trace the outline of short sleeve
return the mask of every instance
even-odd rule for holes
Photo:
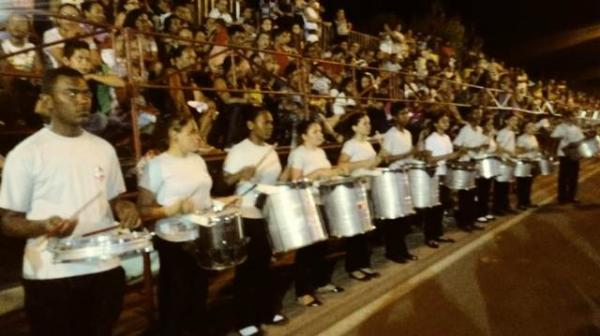
[[[291,168],[301,170],[303,169],[302,159],[299,150],[293,150],[290,154],[289,158],[288,159],[288,166]]]
[[[227,155],[223,164],[223,171],[228,174],[234,174],[238,173],[241,169],[240,158],[241,155],[239,155],[236,146],[234,146]]]
[[[551,134],[551,137],[554,138],[564,138],[565,136],[564,128],[561,124],[556,127]]]
[[[356,149],[352,142],[350,141],[349,141],[344,144],[341,152],[346,155],[352,158],[354,157],[356,153]]]
[[[157,194],[161,184],[162,184],[162,179],[160,171],[160,167],[157,156],[148,162],[145,166],[142,173],[138,183],[140,187],[152,192],[152,193]]]
[[[32,198],[34,181],[31,172],[31,161],[27,157],[16,152],[10,152],[7,156],[2,174],[2,183],[0,191],[0,208],[20,212],[27,213],[30,209]]]
[[[393,152],[394,142],[394,137],[392,133],[390,132],[386,132],[383,137],[383,140],[382,145],[383,149],[389,153],[391,153]]]
[[[113,148],[111,146],[110,151],[110,165],[109,170],[107,174],[106,185],[107,197],[109,200],[113,199],[126,191],[124,180],[122,173],[120,164]]]
[[[465,147],[466,143],[466,127],[461,128],[461,129],[456,137],[453,142],[454,145],[462,147]]]

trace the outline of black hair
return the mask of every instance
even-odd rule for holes
[[[74,55],[77,50],[90,50],[88,43],[82,40],[70,40],[66,42],[65,42],[63,50],[63,57],[67,59],[69,59]]]
[[[393,102],[390,107],[390,112],[392,116],[396,116],[407,109],[407,104],[403,102]]]
[[[58,68],[54,69],[47,70],[44,74],[42,81],[41,93],[46,94],[52,94],[54,87],[58,81],[59,77],[78,78],[84,79],[83,75],[78,71],[74,69],[67,67],[63,66]]]
[[[269,110],[263,107],[253,107],[249,109],[248,109],[245,120],[247,122],[255,122],[258,116],[264,113],[271,113]]]
[[[357,125],[360,121],[362,119],[367,116],[367,114],[363,112],[352,112],[354,113],[350,113],[348,117],[344,120],[341,126],[340,130],[343,135],[345,139],[349,139],[353,137],[354,135],[354,131],[352,128]]]
[[[168,32],[170,32],[170,28],[174,20],[179,20],[182,22],[186,21],[185,20],[174,14],[170,14],[164,21],[163,26],[163,31]]]
[[[179,115],[171,115],[170,117],[164,118],[159,118],[155,126],[153,134],[155,139],[155,143],[159,150],[164,151],[168,149],[170,140],[169,133],[171,131],[179,132],[190,122],[195,120],[192,116],[186,115],[183,116]]]
[[[231,70],[232,66],[237,66],[242,63],[242,58],[236,55],[233,55],[235,56],[225,58],[225,59],[222,65],[223,69],[223,73],[226,74]]]
[[[314,118],[308,118],[310,119],[305,119],[301,121],[300,122],[296,127],[297,134],[301,137],[302,135],[307,134],[308,131],[311,126],[311,125],[316,124],[321,125],[321,123],[318,119]]]
[[[138,8],[128,12],[125,18],[123,25],[124,28],[131,28],[135,29],[136,27],[135,26],[136,22],[141,16],[145,14],[149,17],[148,13],[142,9]]]
[[[235,24],[227,28],[228,35],[231,36],[232,36],[238,33],[245,33],[245,32],[244,28],[241,25]]]

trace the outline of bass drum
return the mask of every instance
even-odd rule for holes
[[[371,186],[370,193],[373,203],[374,217],[380,219],[394,219],[414,214],[414,210],[407,175],[403,169],[389,169],[378,169],[376,174],[371,178]]]
[[[476,169],[475,165],[469,162],[460,162],[455,161],[447,163],[447,172],[445,176],[444,183],[445,186],[452,190],[469,190],[475,188]]]
[[[414,207],[419,209],[432,207],[440,205],[439,196],[439,177],[435,175],[436,169],[436,165],[429,165],[422,161],[413,161],[405,166],[408,172],[409,184]]]

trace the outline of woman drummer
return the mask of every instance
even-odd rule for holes
[[[505,120],[505,127],[499,131],[496,136],[496,140],[499,152],[504,158],[509,159],[514,158],[516,154],[516,138],[515,131],[518,126],[518,117],[515,115],[508,115]],[[493,201],[494,205],[494,211],[496,215],[514,214],[515,212],[511,207],[509,198],[510,186],[510,182],[501,182],[496,179],[494,182],[494,197]]]
[[[484,223],[494,220],[496,218],[491,214],[489,201],[494,177],[486,178],[482,176],[478,176],[476,180],[477,192],[477,222]],[[485,152],[489,154],[495,154],[497,151],[497,145],[495,139],[496,131],[494,125],[494,116],[489,116],[491,117],[484,118],[482,123],[483,135],[485,138],[484,144],[486,148]]]
[[[520,136],[518,136],[516,141],[517,151],[521,159],[530,160],[535,160],[538,156],[540,152],[539,144],[535,134],[537,130],[536,122],[530,121],[524,125],[523,132]],[[531,190],[534,177],[533,175],[528,177],[517,177],[517,187],[518,209],[521,210],[526,210],[529,208],[535,208],[538,206],[531,203]]]
[[[349,127],[349,133],[353,136],[344,143],[338,161],[338,166],[348,170],[354,175],[359,175],[366,170],[371,170],[378,166],[381,162],[381,158],[376,152],[368,139],[371,130],[370,119],[365,113],[354,113],[345,120],[345,124]],[[346,239],[346,263],[345,268],[351,278],[360,281],[366,281],[381,276],[378,272],[374,271],[370,266],[370,253],[366,234],[360,234]]]
[[[282,167],[274,146],[267,144],[273,133],[273,116],[267,109],[255,108],[248,111],[246,124],[250,136],[234,145],[228,153],[223,166],[225,184],[236,187],[236,194],[242,197],[241,213],[243,226],[245,235],[250,238],[247,260],[236,268],[234,283],[234,299],[237,312],[237,324],[238,332],[243,335],[261,334],[261,323],[272,324],[282,324],[287,322],[287,318],[281,314],[277,313],[278,306],[274,289],[270,264],[272,254],[267,234],[267,225],[261,211],[257,208],[256,203],[259,193],[254,187],[259,184],[274,185],[277,181],[282,171]]]
[[[195,153],[199,148],[200,138],[197,125],[192,117],[178,116],[167,120],[156,129],[159,139],[167,149],[159,155],[148,161],[139,180],[138,207],[143,220],[156,221],[156,229],[160,232],[176,220],[177,216],[194,212],[209,210],[212,204],[210,193],[212,182],[205,163],[201,156]],[[160,328],[161,335],[198,334],[206,328],[206,305],[208,286],[207,272],[199,267],[193,255],[185,250],[182,243],[171,242],[157,237],[155,245],[158,251],[160,263],[159,284],[158,294],[159,298]]]
[[[327,242],[320,242],[297,250],[295,258],[295,272],[296,295],[300,304],[309,307],[315,307],[323,304],[315,297],[315,293],[339,293],[344,289],[331,283],[331,278],[333,270],[333,263],[329,263],[326,259],[327,247]],[[317,180],[345,174],[345,170],[339,167],[333,167],[327,158],[324,150],[318,147],[324,142],[321,123],[313,119],[302,121],[297,127],[297,134],[301,136],[302,144],[291,151],[288,160],[288,165],[290,180],[295,181],[301,179]]]
[[[446,161],[456,159],[465,154],[464,150],[455,152],[450,138],[446,133],[450,125],[450,121],[447,115],[440,113],[432,118],[433,131],[424,141],[424,150],[431,152],[428,162],[438,164],[435,173],[439,178],[442,181],[447,172]],[[443,237],[443,227],[442,225],[444,210],[448,203],[450,203],[450,192],[448,188],[442,184],[439,185],[439,196],[442,204],[431,208],[427,209],[424,215],[424,232],[426,245],[432,248],[439,248],[439,243],[446,242],[454,242],[453,239]]]

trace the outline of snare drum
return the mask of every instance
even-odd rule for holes
[[[427,208],[437,206],[441,204],[439,200],[439,177],[435,175],[436,167],[435,165],[429,165],[422,161],[414,161],[406,165],[406,168],[408,172],[409,184],[413,204],[415,208]]]
[[[297,181],[299,182],[283,183],[276,186],[276,191],[269,195],[263,208],[263,213],[268,224],[269,235],[274,254],[298,249],[327,239],[328,237],[315,201],[313,184],[309,181]]]
[[[503,159],[499,161],[498,169],[499,167],[498,174],[496,177],[496,181],[501,182],[512,182],[514,179],[514,175],[515,163],[511,161],[506,159]]]
[[[528,160],[517,160],[514,167],[514,176],[519,178],[526,177],[530,177],[532,176],[532,172],[533,166],[532,162]]]
[[[365,183],[360,179],[349,177],[339,177],[324,181],[319,183],[319,189],[324,206],[330,235],[334,237],[350,237],[368,232],[375,229],[372,223],[372,218]]]
[[[171,242],[177,243],[182,242],[193,241],[199,237],[199,229],[197,224],[188,219],[190,217],[181,216],[164,219],[157,222],[155,226],[155,234],[162,239]]]
[[[477,164],[477,168],[479,176],[483,178],[488,179],[492,178],[498,175],[499,171],[499,164],[498,159],[496,156],[489,154],[479,156],[475,157]]]
[[[444,179],[444,185],[452,190],[469,190],[475,188],[476,169],[475,165],[469,162],[452,161],[447,163],[447,172]]]
[[[211,270],[222,270],[234,267],[244,262],[247,257],[247,249],[248,239],[244,236],[239,209],[234,208],[221,211],[182,216],[185,221],[192,223],[197,226],[199,234],[197,239],[193,241],[195,249],[194,254],[197,259],[199,265],[203,268]]]
[[[376,218],[381,219],[394,219],[414,214],[413,205],[407,176],[404,169],[391,169],[386,168],[382,169],[378,169],[376,174],[371,177],[371,186],[370,193],[373,204],[373,211]]]
[[[146,231],[137,232],[117,231],[85,237],[71,237],[60,240],[48,249],[54,254],[54,262],[71,262],[97,260],[106,260],[121,256],[138,253],[153,251],[152,238],[152,234]]]

